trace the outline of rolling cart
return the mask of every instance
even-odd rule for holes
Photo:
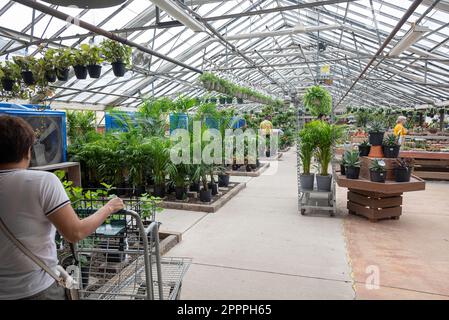
[[[161,258],[159,248],[159,223],[150,218],[149,220],[142,220],[141,216],[130,208],[138,209],[139,202],[129,203],[125,201],[125,209],[111,216],[107,222],[98,228],[92,235],[73,246],[75,261],[80,271],[80,298],[87,300],[174,300],[179,299],[182,285],[182,280],[191,262],[189,258]],[[76,203],[76,212],[81,218],[93,213],[103,205],[102,201],[83,200]]]

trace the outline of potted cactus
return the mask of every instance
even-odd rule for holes
[[[400,146],[398,142],[398,138],[393,134],[388,134],[385,138],[383,142],[383,152],[385,157],[388,158],[397,158],[399,154],[400,148]]]
[[[110,39],[106,39],[101,44],[101,51],[105,58],[105,60],[111,63],[114,75],[118,77],[122,77],[126,73],[127,69],[131,64],[131,57],[132,51],[131,47]]]
[[[358,148],[360,157],[364,156],[368,156],[370,152],[371,144],[366,140],[359,144]]]
[[[411,177],[412,167],[413,169],[412,159],[404,158],[399,158],[401,159],[396,159],[395,167],[393,170],[395,177],[395,181],[398,182],[409,182]]]
[[[357,179],[359,178],[360,168],[360,163],[359,152],[355,150],[351,151],[347,151],[344,155],[344,159],[346,168],[346,177],[349,179]]]
[[[369,128],[369,143],[373,146],[381,146],[382,144],[385,131],[383,122],[379,120],[374,120],[370,123]]]
[[[386,172],[385,163],[383,160],[379,159],[374,159],[371,164],[370,167],[370,179],[372,182],[376,182],[385,183],[386,176]]]

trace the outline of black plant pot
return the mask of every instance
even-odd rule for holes
[[[373,146],[377,146],[382,145],[384,134],[384,132],[369,132],[369,143]]]
[[[411,177],[411,168],[404,168],[400,167],[402,168],[394,168],[395,181],[398,182],[409,182]]]
[[[184,200],[186,196],[186,188],[184,187],[175,187],[175,191],[176,199],[179,200]]]
[[[101,74],[102,65],[88,65],[87,68],[89,75],[92,78],[99,78]]]
[[[221,104],[225,104],[226,100],[225,98],[219,98],[220,105]]]
[[[348,168],[347,166],[346,175],[347,179],[358,179],[359,177],[360,171],[360,167],[355,167],[349,166]]]
[[[317,181],[317,189],[320,191],[330,191],[331,189],[332,175],[322,176],[324,175],[318,175],[317,173],[316,177]]]
[[[232,170],[235,171],[237,171],[240,167],[241,166],[237,164],[233,164],[232,166]]]
[[[271,155],[270,151],[268,149],[265,154],[267,156],[265,157],[270,157]]]
[[[23,71],[21,72],[22,78],[25,84],[29,85],[33,85],[35,84],[35,80],[31,71]]]
[[[146,192],[145,187],[143,186],[140,186],[133,188],[133,196],[138,197],[139,197]]]
[[[154,188],[153,195],[161,198],[165,197],[165,185],[155,185]]]
[[[398,145],[396,146],[383,146],[383,151],[385,159],[386,158],[396,158],[399,156],[400,146]]]
[[[45,77],[48,82],[52,83],[56,81],[57,79],[56,70],[52,69],[51,70],[47,70],[45,73]]]
[[[241,98],[237,98],[237,103],[239,104],[243,104],[243,99]]]
[[[233,98],[226,98],[226,102],[227,104],[231,104],[233,102]]]
[[[386,176],[386,172],[385,171],[381,172],[375,171],[370,170],[370,180],[373,182],[385,183]]]
[[[57,77],[59,81],[68,81],[69,77],[69,68],[64,68],[66,69],[57,69],[56,72]]]
[[[340,164],[340,171],[341,175],[346,175],[346,167],[342,164]]]
[[[256,161],[256,168],[260,167],[260,161],[258,158]]]
[[[218,175],[218,183],[219,187],[228,187],[229,185],[230,180],[230,176],[228,175]]]
[[[76,65],[73,67],[77,79],[86,79],[88,71],[87,72],[87,67],[82,65]]]
[[[115,76],[118,77],[123,77],[127,70],[126,68],[126,64],[120,61],[116,61],[118,62],[114,62],[110,65],[112,65],[112,69]]]
[[[194,182],[190,184],[189,190],[195,192],[199,192],[200,190],[200,186],[199,182]]]
[[[2,80],[2,86],[5,91],[12,91],[13,89],[13,88],[15,81],[10,79],[4,78]]]
[[[168,193],[170,194],[175,192],[175,187],[171,182],[168,186],[168,188],[167,193]]]
[[[208,187],[210,191],[211,189],[211,194],[213,195],[217,195],[218,193],[218,184],[216,183],[208,183]]]
[[[247,164],[246,167],[246,172],[251,172],[252,170],[252,168],[250,164]]]
[[[360,157],[364,156],[368,156],[371,148],[371,146],[360,146],[359,144],[358,148],[359,150],[359,155]]]
[[[300,180],[301,188],[305,190],[313,190],[314,188],[314,180],[315,176],[314,174],[310,174],[306,175],[305,174],[301,174],[300,176]]]
[[[212,191],[210,190],[206,190],[202,189],[200,192],[200,201],[205,202],[210,202],[212,199]]]

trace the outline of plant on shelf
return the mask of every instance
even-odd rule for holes
[[[77,79],[86,79],[88,71],[87,72],[87,67],[89,56],[89,47],[88,45],[86,46],[82,46],[78,49],[74,49],[72,50],[73,54],[73,58],[72,65]]]
[[[0,68],[1,78],[1,82],[3,90],[8,91],[12,91],[15,89],[17,90],[20,85],[19,80],[20,82],[21,72],[20,67],[15,63],[11,61],[5,61],[1,63]]]
[[[369,155],[371,146],[367,139],[365,140],[361,143],[360,143],[358,147],[359,151],[359,156],[367,156]]]
[[[36,64],[36,59],[32,56],[17,56],[13,57],[14,62],[18,65],[21,71],[22,78],[25,84],[30,85],[34,85],[35,83],[34,73],[33,72],[35,68]]]
[[[304,106],[310,109],[313,116],[325,115],[329,115],[331,113],[332,105],[332,98],[329,92],[324,88],[320,86],[315,86],[308,88],[303,98]]]
[[[396,182],[409,182],[411,177],[411,175],[413,168],[413,159],[409,158],[398,158],[397,160],[396,158],[395,166],[393,170],[394,171],[395,179]]]
[[[110,39],[105,39],[101,44],[101,51],[104,56],[106,61],[110,62],[115,76],[121,77],[125,74],[127,69],[131,66],[131,57],[132,51],[131,47]]]
[[[175,164],[171,162],[168,165],[167,172],[168,172],[173,183],[175,188],[176,200],[183,200],[186,198],[188,181],[189,175],[191,168],[189,164],[179,163],[181,164]]]
[[[389,134],[385,136],[383,143],[383,152],[385,157],[388,158],[395,158],[399,157],[400,145],[398,141],[398,137],[393,134]]]
[[[73,62],[73,54],[71,49],[69,48],[60,48],[62,49],[57,49],[55,52],[54,59],[54,63],[58,80],[63,81],[67,81],[69,76],[69,67],[72,66]]]
[[[89,75],[92,78],[99,78],[101,74],[101,64],[103,61],[103,59],[101,55],[101,51],[100,47],[94,45],[90,46],[87,44],[83,44],[79,47],[83,50],[87,52],[86,59],[87,57],[86,63]]]
[[[384,138],[385,130],[384,122],[378,117],[378,118],[372,120],[369,125],[369,143],[373,146],[381,146]]]
[[[351,151],[346,151],[343,158],[345,163],[346,169],[346,177],[349,179],[357,179],[359,178],[360,168],[360,162],[359,153],[356,149]]]
[[[373,182],[377,182],[384,183],[386,178],[386,165],[384,161],[380,159],[375,159],[371,162],[370,169],[370,180]]]

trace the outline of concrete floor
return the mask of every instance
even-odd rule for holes
[[[297,211],[296,161],[294,151],[288,151],[277,164],[272,162],[269,172],[257,178],[233,177],[233,181],[247,181],[247,187],[216,213],[211,214],[174,210],[166,210],[159,215],[162,230],[183,232],[183,241],[170,251],[167,255],[191,257],[194,261],[183,281],[182,299],[424,299],[449,299],[449,182],[428,182],[425,191],[404,194],[403,214],[399,220],[389,220],[373,223],[361,217],[348,216],[346,208],[346,189],[337,188],[337,217],[331,218],[327,215],[301,216]],[[372,279],[379,279],[378,287],[371,288],[365,284],[373,284]]]

